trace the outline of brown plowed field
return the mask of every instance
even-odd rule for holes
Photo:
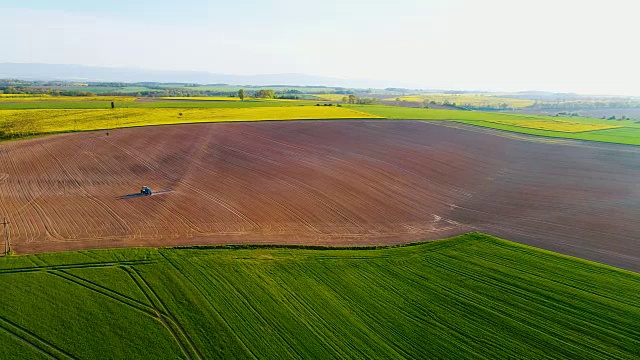
[[[318,121],[183,125],[112,130],[109,137],[103,132],[71,134],[0,144],[0,214],[9,216],[13,249],[20,253],[112,247],[244,243],[351,245],[390,244],[440,238],[474,230],[557,251],[640,271],[640,148],[535,138],[453,124],[379,120],[375,121]],[[163,193],[149,197],[126,196],[137,192],[143,184]]]

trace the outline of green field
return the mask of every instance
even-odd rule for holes
[[[411,108],[390,106],[354,105],[344,105],[349,108],[390,119],[421,120],[443,120],[507,131],[526,134],[558,138],[595,141],[634,145],[640,145],[640,124],[630,120],[616,121],[590,118],[570,117],[558,117],[531,115],[522,115],[474,111],[429,109],[423,108]],[[569,124],[588,124],[620,127],[618,128],[580,132],[552,131],[525,127],[526,123],[541,122],[565,122]],[[522,122],[522,126],[502,124],[490,121],[501,121],[516,123]]]
[[[70,252],[0,258],[0,358],[20,359],[50,356],[64,358],[399,358],[634,358],[640,354],[640,275],[478,234],[469,234],[455,238],[403,247],[358,249],[250,248],[134,249]]]

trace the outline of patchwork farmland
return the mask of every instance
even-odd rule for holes
[[[0,184],[1,212],[11,218],[11,248],[20,253],[98,248],[219,244],[289,244],[351,246],[394,244],[445,237],[470,231],[482,231],[524,243],[633,270],[640,271],[640,248],[635,241],[640,235],[634,221],[640,205],[630,199],[639,191],[636,179],[640,148],[539,138],[444,122],[398,121],[339,121],[276,122],[229,124],[199,124],[140,128],[61,135],[0,144]],[[137,193],[143,184],[160,193],[150,197],[127,196]]]
[[[377,116],[346,108],[305,106],[291,107],[257,107],[226,108],[143,108],[103,109],[80,109],[76,110],[66,109],[8,110],[1,110],[0,131],[8,136],[18,137],[24,134],[47,134],[64,132],[160,125],[187,123],[246,121],[324,119],[379,118]]]

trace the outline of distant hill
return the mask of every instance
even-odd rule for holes
[[[127,82],[131,83],[144,82],[215,84],[248,85],[259,85],[324,86],[362,88],[383,88],[398,85],[380,81],[334,78],[292,73],[281,74],[241,75],[217,74],[199,71],[185,71],[153,70],[136,68],[99,67],[82,65],[60,64],[12,63],[0,63],[0,78],[6,78],[26,80],[63,80],[74,81]]]

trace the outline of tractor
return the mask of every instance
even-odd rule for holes
[[[147,196],[152,195],[152,190],[147,186],[143,186],[140,192],[143,195]]]

